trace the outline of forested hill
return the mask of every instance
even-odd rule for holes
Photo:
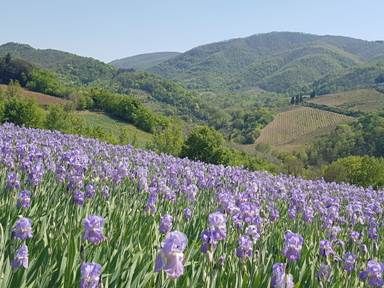
[[[302,33],[286,32],[274,32],[270,33],[254,35],[246,38],[240,38],[206,45],[194,48],[186,52],[157,65],[148,70],[168,78],[181,81],[191,88],[206,90],[227,90],[232,91],[255,88],[278,92],[286,92],[297,87],[310,86],[313,82],[331,74],[336,75],[341,74],[347,70],[374,62],[378,58],[384,56],[384,41],[368,41],[338,36],[320,36]]]
[[[168,60],[175,57],[181,53],[178,52],[157,52],[153,53],[149,53],[137,55],[116,60],[109,63],[117,68],[123,69],[127,69],[144,70],[159,64]]]
[[[22,59],[40,67],[49,69],[55,72],[76,84],[87,84],[97,80],[106,80],[111,78],[115,69],[111,66],[92,58],[79,56],[71,53],[50,49],[36,49],[26,44],[22,44],[11,42],[0,46],[0,57],[4,56],[9,53],[14,58]]]

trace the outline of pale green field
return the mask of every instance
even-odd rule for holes
[[[114,119],[103,113],[92,112],[88,111],[81,111],[76,113],[83,118],[86,124],[99,127],[104,131],[108,133],[112,133],[114,136],[119,137],[122,128],[127,129],[129,138],[128,141],[136,146],[140,147],[144,147],[148,142],[152,140],[152,135],[137,128],[133,125],[120,121]]]

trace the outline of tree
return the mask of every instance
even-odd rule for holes
[[[350,157],[341,158],[333,162],[329,165],[324,168],[323,177],[328,181],[347,182],[353,184],[364,186],[382,187],[384,183],[384,162],[383,158],[378,158],[366,156],[348,156]]]
[[[66,97],[71,93],[71,89],[62,84],[57,75],[49,71],[34,68],[30,76],[30,79],[26,85],[28,89],[39,92],[59,97]]]
[[[179,156],[182,150],[184,143],[184,138],[182,128],[180,124],[174,118],[166,128],[158,129],[154,133],[152,142],[149,146],[149,148],[161,153],[172,154],[170,155]]]
[[[208,163],[219,164],[221,163],[220,155],[223,148],[224,142],[224,138],[220,133],[213,129],[206,126],[198,126],[193,129],[187,139],[183,148],[181,152],[182,157],[187,157],[193,160],[200,160]]]
[[[16,97],[20,97],[21,95],[21,87],[18,81],[16,80],[11,80],[8,85],[7,88],[6,96],[10,98]]]
[[[48,110],[48,113],[45,120],[45,127],[51,130],[57,130],[65,132],[69,132],[71,127],[70,125],[69,112],[68,112],[64,110],[63,106],[59,105],[51,105]]]
[[[9,56],[5,56],[7,57],[0,58],[0,83],[7,84],[12,80],[16,80],[23,86],[25,86],[30,78],[31,73],[33,66],[27,62],[19,59],[13,59]]]

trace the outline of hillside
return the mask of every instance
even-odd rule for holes
[[[113,76],[114,68],[111,66],[92,58],[79,56],[71,53],[50,49],[36,49],[26,44],[22,44],[10,42],[0,46],[0,57],[2,57],[9,53],[14,58],[19,58],[29,62],[40,67],[48,69],[56,72],[64,78],[76,84],[88,84],[97,80],[102,81],[111,79]]]
[[[136,147],[143,147],[152,140],[152,134],[146,132],[139,129],[133,125],[112,118],[104,113],[100,113],[88,111],[80,111],[76,113],[84,120],[86,125],[99,128],[106,133],[110,133],[117,138],[120,137],[122,128],[126,130],[126,137],[129,138],[124,140],[131,144],[132,144]]]
[[[260,137],[257,139],[256,144],[268,144],[280,150],[293,150],[301,147],[306,144],[313,142],[318,136],[331,132],[338,124],[345,123],[352,121],[353,118],[339,114],[307,107],[295,107],[287,111],[278,114],[273,121],[266,126],[261,132]]]
[[[370,62],[370,63],[351,68],[337,74],[330,74],[320,79],[314,83],[314,91],[316,95],[322,95],[342,91],[346,91],[361,88],[373,87],[381,82],[384,82],[384,62],[380,60],[375,60]]]
[[[49,95],[41,93],[35,92],[22,88],[20,88],[21,96],[25,97],[26,98],[31,98],[36,101],[39,105],[43,105],[44,106],[54,104],[60,104],[64,105],[70,101],[63,99]],[[0,90],[6,91],[8,87],[8,85],[0,84]]]
[[[321,105],[328,105],[326,106],[336,107],[348,110],[358,111],[365,112],[375,112],[384,109],[384,93],[379,92],[375,89],[359,89],[355,90],[347,91],[334,94],[330,94],[316,97],[308,101],[309,103],[313,103]]]
[[[112,61],[109,64],[117,68],[122,69],[127,69],[144,70],[157,65],[170,59],[180,54],[179,52],[156,52],[154,53],[149,53],[132,56]]]
[[[189,87],[205,90],[228,90],[232,91],[244,89],[258,88],[278,92],[285,92],[289,89],[309,85],[327,75],[341,73],[347,69],[361,65],[371,60],[384,55],[384,43],[369,41],[337,36],[320,36],[308,34],[288,32],[273,32],[265,34],[259,34],[244,38],[240,38],[206,45],[194,48],[188,51],[149,69],[151,71],[168,78],[181,81]]]

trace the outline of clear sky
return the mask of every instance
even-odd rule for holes
[[[52,48],[92,57],[105,61],[148,52],[163,51],[185,51],[202,44],[271,31],[291,31],[349,36],[369,40],[384,40],[384,0],[214,0],[9,0],[1,0],[0,7],[0,44],[12,41],[29,44],[37,48]]]

